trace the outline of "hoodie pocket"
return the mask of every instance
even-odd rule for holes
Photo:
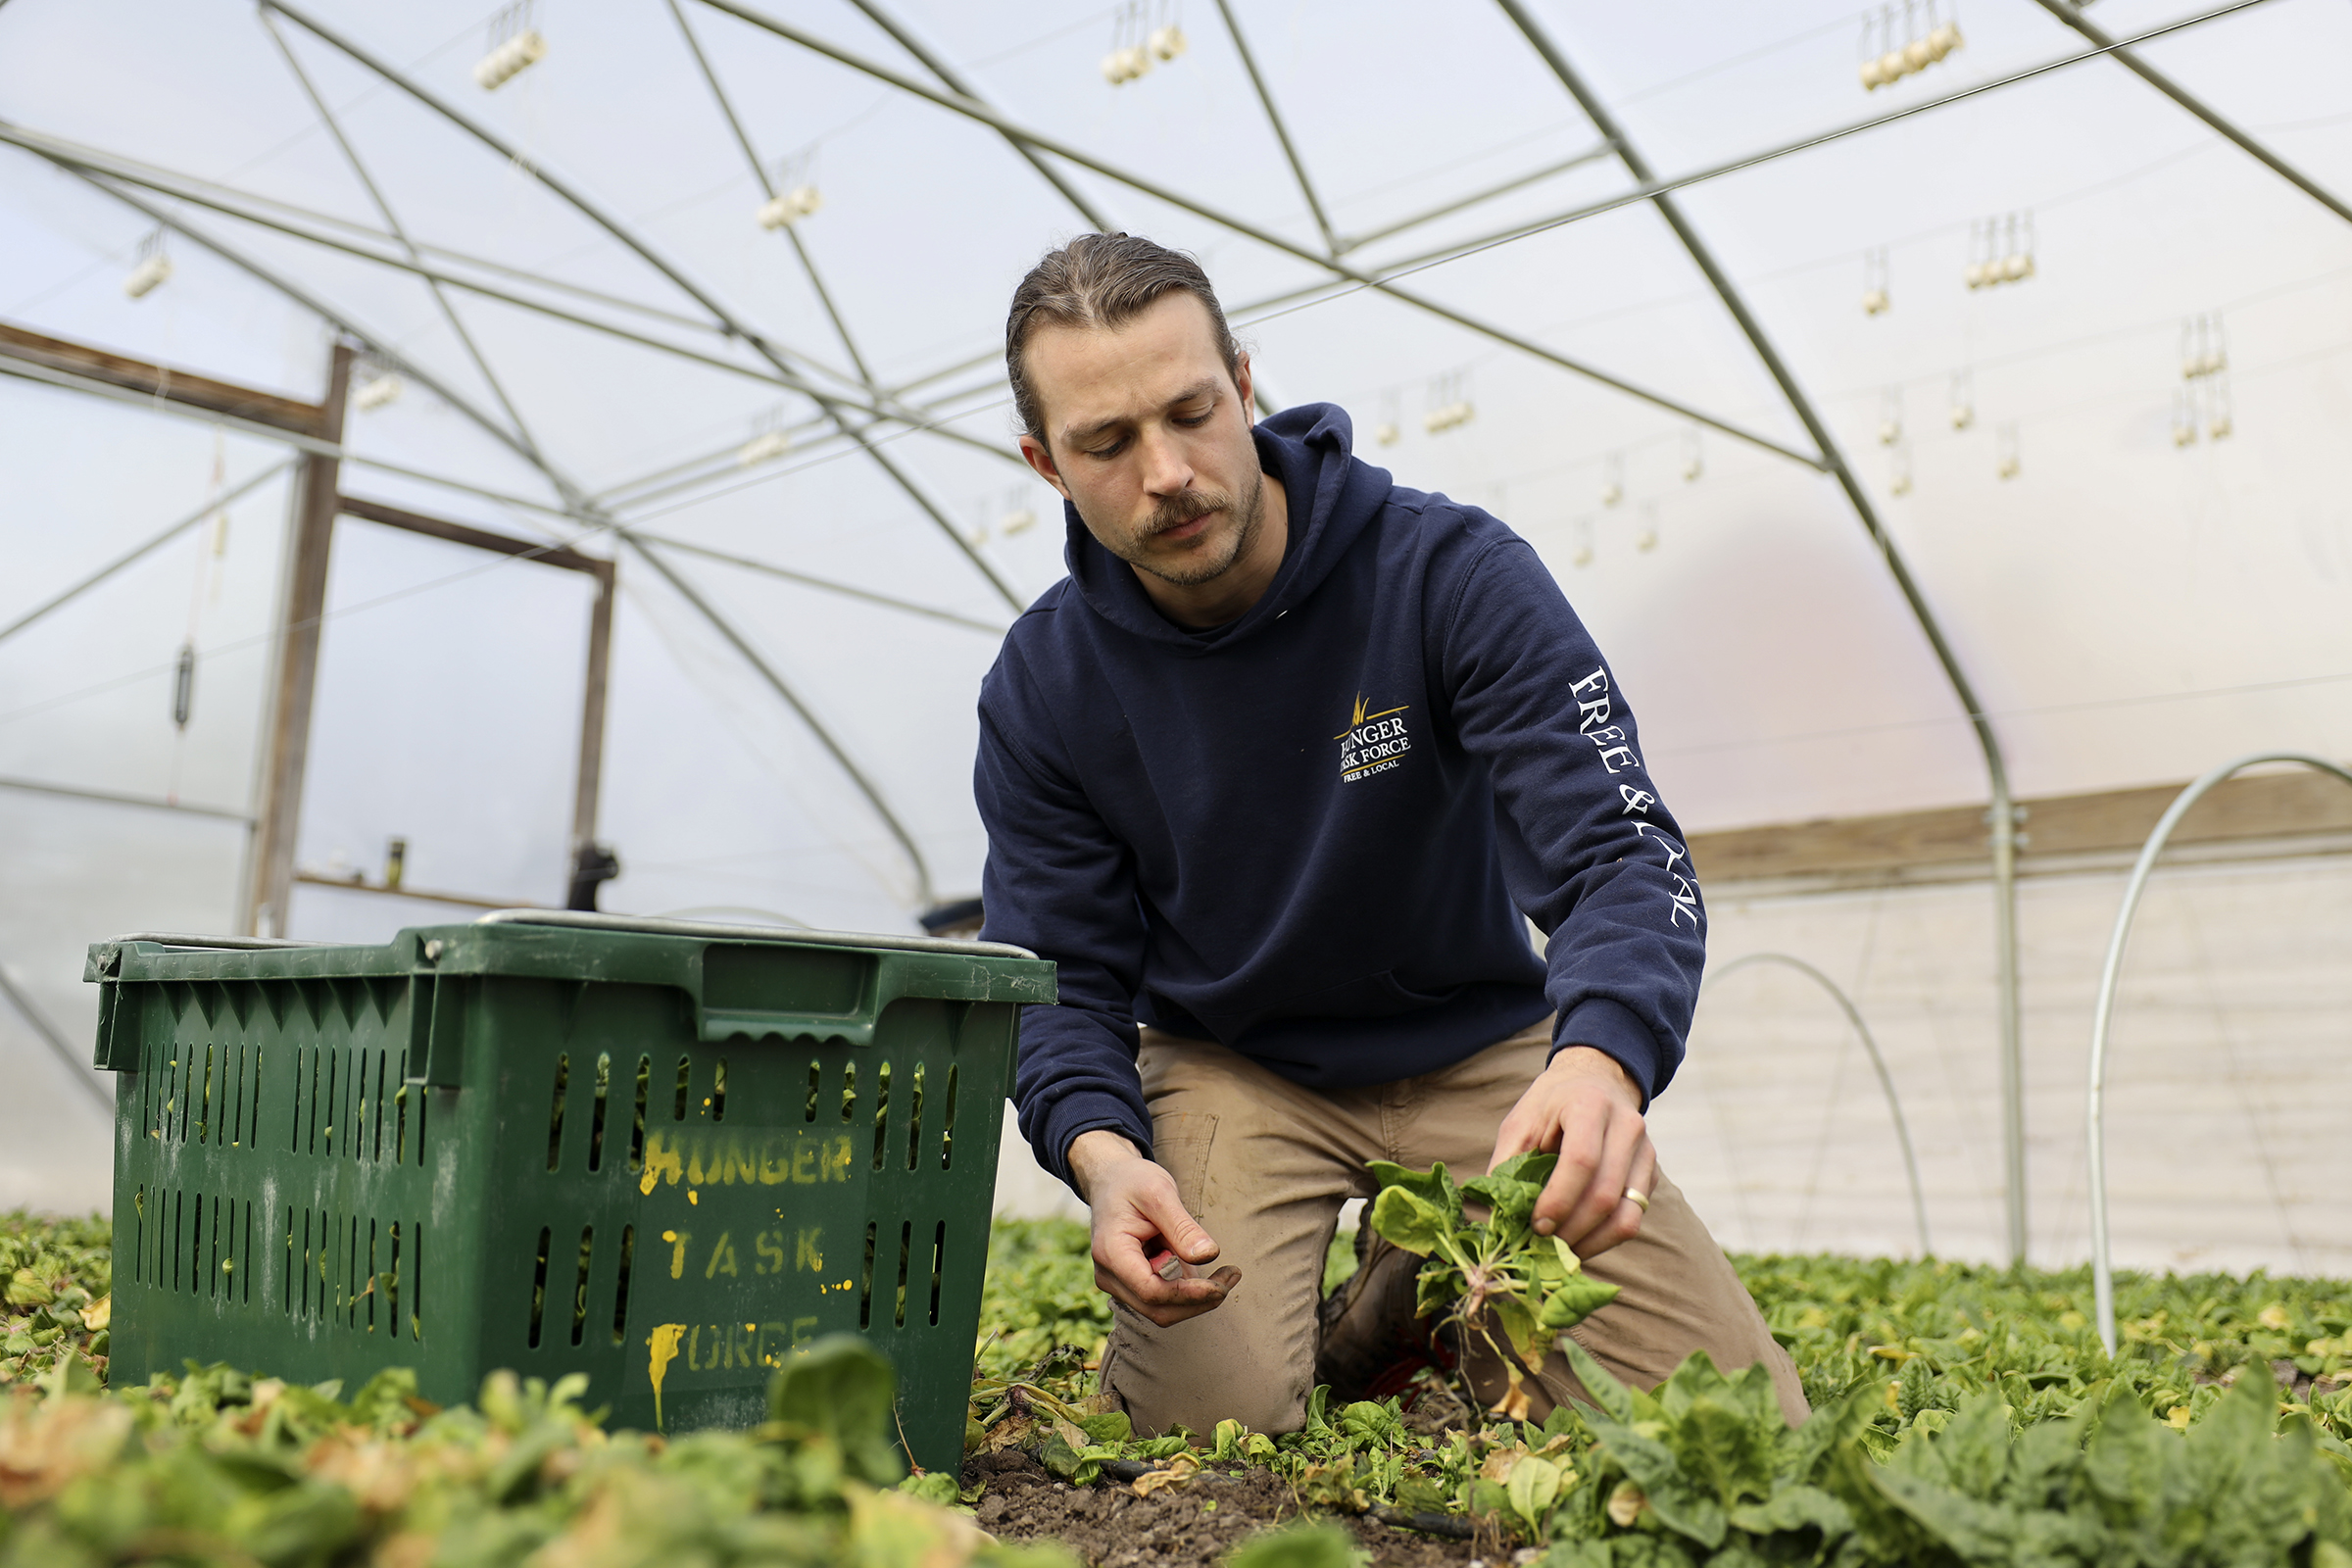
[[[1446,1003],[1452,993],[1425,994],[1414,991],[1399,983],[1392,970],[1386,969],[1335,984],[1279,998],[1246,1013],[1220,1014],[1197,1013],[1221,1039],[1230,1041],[1248,1030],[1270,1021],[1293,1018],[1325,1019],[1390,1017]]]

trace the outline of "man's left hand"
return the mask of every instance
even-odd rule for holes
[[[1560,1050],[1501,1123],[1490,1168],[1528,1151],[1557,1152],[1559,1159],[1536,1205],[1534,1226],[1538,1234],[1561,1236],[1580,1257],[1592,1257],[1635,1236],[1641,1228],[1644,1209],[1628,1192],[1648,1196],[1656,1179],[1656,1159],[1642,1114],[1642,1095],[1625,1068],[1612,1057],[1592,1047],[1571,1046]]]

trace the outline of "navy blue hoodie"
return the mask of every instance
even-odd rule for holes
[[[1025,946],[1059,963],[1060,1005],[1026,1009],[1015,1087],[1020,1125],[1044,1165],[1067,1181],[1066,1150],[1084,1130],[1113,1128],[1150,1152],[1152,1128],[1135,1065],[1138,1022],[1222,1044],[1309,1088],[1372,1085],[1439,1070],[1556,1011],[1554,1047],[1586,1043],[1611,1054],[1653,1096],[1679,1064],[1703,961],[1703,914],[1681,834],[1644,771],[1633,718],[1604,660],[1532,547],[1484,511],[1405,488],[1350,454],[1351,425],[1340,408],[1307,404],[1255,427],[1260,465],[1286,488],[1290,543],[1270,589],[1245,615],[1203,636],[1161,616],[1127,564],[1102,548],[1067,508],[1069,572],[1015,622],[981,692],[976,797],[991,841],[983,884],[987,939]],[[1548,961],[1535,955],[1521,912],[1548,935]]]

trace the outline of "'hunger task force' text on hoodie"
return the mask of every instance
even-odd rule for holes
[[[1067,508],[1069,573],[1017,620],[982,689],[975,794],[991,841],[983,885],[987,939],[1022,945],[1058,963],[1060,1005],[1025,1009],[1015,1090],[1020,1125],[1042,1163],[1067,1181],[1067,1146],[1083,1131],[1109,1127],[1150,1151],[1152,1129],[1135,1065],[1138,1021],[1224,1045],[1309,1088],[1383,1083],[1449,1066],[1556,1010],[1555,1042],[1601,1048],[1654,1096],[1679,1064],[1703,960],[1703,912],[1682,837],[1642,764],[1636,726],[1604,660],[1532,547],[1484,511],[1405,488],[1350,455],[1348,416],[1326,404],[1272,416],[1254,430],[1261,465],[1287,491],[1291,542],[1269,590],[1244,616],[1205,636],[1161,617],[1128,564],[1102,548]],[[1534,954],[1520,912],[1548,935],[1547,960]]]

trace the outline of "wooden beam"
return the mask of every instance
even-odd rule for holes
[[[1989,832],[1983,807],[1965,807],[1693,834],[1689,845],[1701,880],[1713,883],[1800,876],[1866,876],[1989,861]],[[2173,844],[2214,844],[2352,831],[2352,794],[2337,781],[2306,772],[2234,778],[2214,790],[2191,810],[2172,839]],[[2027,810],[2020,859],[2027,868],[2065,857],[2136,852],[2185,783],[2044,798],[2021,802]]]
[[[614,565],[610,560],[590,556],[565,547],[513,537],[469,525],[433,517],[362,498],[345,495],[338,498],[337,505],[342,514],[499,554],[609,579]]]
[[[338,498],[340,514],[466,546],[592,575],[599,585],[590,619],[571,838],[572,873],[575,877],[584,852],[593,846],[601,796],[601,775],[617,564],[562,546],[537,543],[351,496]]]
[[[301,459],[301,475],[276,637],[276,669],[264,765],[262,807],[247,878],[246,931],[252,935],[277,937],[286,934],[293,886],[295,848],[304,783],[333,524],[339,510],[339,459],[312,452]],[[338,340],[333,347],[318,437],[339,448],[354,351],[350,342]]]
[[[301,435],[329,440],[329,416],[324,407],[163,366],[142,362],[67,340],[54,338],[0,322],[0,356],[108,383],[153,397],[233,416]],[[340,417],[331,421],[339,433]]]
[[[340,878],[308,872],[297,872],[292,880],[300,884],[325,887],[350,892],[409,899],[488,909],[525,908],[533,906],[533,901],[525,899],[497,900],[477,896],[424,890],[405,885],[394,887],[368,883],[363,879]]]

